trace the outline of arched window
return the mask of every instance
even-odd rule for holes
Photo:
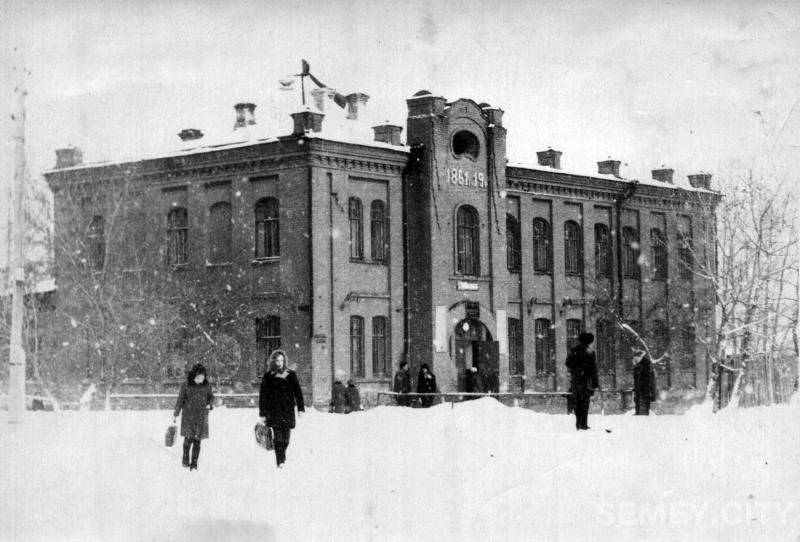
[[[681,370],[690,371],[694,371],[696,368],[695,352],[696,338],[696,326],[692,323],[688,323],[683,325],[681,332],[682,350],[680,364]]]
[[[91,221],[88,233],[89,257],[89,262],[91,269],[98,271],[102,270],[104,266],[106,250],[104,227],[104,217],[99,215],[94,215]]]
[[[650,230],[651,251],[651,255],[653,270],[653,280],[666,280],[668,275],[667,258],[667,247],[665,235],[660,229],[654,228]]]
[[[372,356],[373,376],[383,376],[390,375],[391,364],[390,360],[391,356],[390,338],[388,318],[383,316],[375,316],[372,320]]]
[[[231,244],[232,238],[231,229],[231,205],[226,202],[217,202],[209,208],[209,247],[209,261],[212,263],[226,263],[231,261]]]
[[[595,243],[595,267],[597,277],[602,277],[609,278],[612,274],[612,254],[611,239],[608,226],[601,223],[594,225]]]
[[[255,320],[256,336],[256,348],[258,353],[258,357],[262,362],[266,369],[266,364],[272,352],[281,347],[281,332],[280,317],[276,316],[268,316],[265,318],[258,318]]]
[[[692,229],[691,218],[685,217],[680,217],[678,237],[679,245],[679,275],[681,279],[690,280],[693,278],[694,262],[695,258],[694,253]]]
[[[515,318],[508,318],[509,368],[510,374],[515,375],[523,375],[525,372],[523,352],[523,337],[521,321]]]
[[[350,259],[359,261],[363,259],[363,213],[361,200],[354,197],[350,197],[348,205],[348,212],[350,227]]]
[[[602,373],[611,374],[615,373],[614,342],[615,334],[613,325],[609,321],[601,320],[596,323],[596,345],[597,343],[596,353],[598,372]]]
[[[507,258],[507,267],[510,272],[519,272],[521,268],[521,253],[520,232],[519,223],[516,218],[511,215],[507,215],[506,224]]]
[[[583,332],[583,324],[582,320],[578,319],[566,319],[567,341],[567,347],[569,351],[579,343],[578,339],[579,335]]]
[[[364,377],[364,321],[363,317],[357,316],[350,316],[350,349],[351,371],[351,376],[356,377]]]
[[[464,205],[457,210],[457,273],[464,275],[480,276],[480,259],[479,220],[478,213],[473,207]]]
[[[376,262],[386,262],[387,243],[386,228],[385,205],[383,201],[379,200],[374,200],[371,204],[370,211],[371,221],[370,225],[371,229],[371,259]]]
[[[583,271],[583,244],[581,228],[577,222],[571,221],[567,221],[564,225],[564,239],[565,261],[565,273],[571,275],[580,275]]]
[[[650,336],[652,341],[652,347],[651,352],[654,357],[658,358],[664,355],[669,347],[670,341],[670,335],[667,323],[664,320],[656,319],[651,322]]]
[[[188,217],[186,208],[178,207],[170,211],[167,218],[167,265],[181,265],[187,263]]]
[[[540,217],[533,220],[533,260],[535,272],[549,273],[551,270],[551,230],[548,222]]]
[[[633,227],[624,227],[622,232],[623,240],[623,260],[622,265],[624,278],[640,278],[638,261],[640,248],[638,233]]]
[[[275,198],[269,197],[260,200],[256,203],[254,212],[255,216],[255,258],[267,258],[278,257],[280,253],[279,216],[279,200]]]
[[[539,318],[535,320],[535,350],[537,373],[541,375],[551,375],[555,374],[555,364],[553,348],[554,342],[553,330],[549,319]]]

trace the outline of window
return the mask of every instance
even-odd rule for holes
[[[180,207],[170,211],[167,218],[167,265],[180,265],[188,263],[187,262],[188,217],[186,208]]]
[[[374,262],[386,262],[387,243],[386,228],[385,206],[383,201],[376,200],[371,203],[370,215],[371,213],[371,257]]]
[[[388,318],[383,316],[377,316],[372,318],[372,354],[373,376],[385,376],[390,375],[390,355],[391,351],[390,346],[390,336],[388,322]]]
[[[520,232],[519,223],[515,217],[507,215],[506,223],[507,257],[507,267],[510,272],[519,272],[521,268],[521,259]]]
[[[255,252],[255,258],[267,258],[278,257],[280,253],[279,218],[279,199],[268,197],[258,201],[255,206],[255,235],[256,239]]]
[[[612,274],[612,268],[611,239],[608,226],[604,224],[595,224],[594,228],[595,238],[595,264],[597,277],[604,277],[609,278]]]
[[[351,260],[363,260],[363,221],[362,204],[359,198],[352,197],[349,199],[348,212],[350,227],[350,256]]]
[[[610,322],[603,320],[599,320],[596,326],[596,337],[597,345],[596,352],[598,371],[607,374],[615,372],[614,347],[614,327]]]
[[[231,232],[231,205],[226,202],[218,202],[211,206],[209,210],[209,262],[216,264],[219,263],[226,263],[231,261],[231,243],[232,239]]]
[[[637,231],[631,227],[624,227],[622,232],[623,238],[623,259],[622,266],[623,276],[627,278],[639,278],[639,267],[638,263],[639,257],[639,240]]]
[[[624,353],[623,360],[626,370],[632,370],[633,368],[632,362],[633,350],[635,348],[641,348],[641,343],[630,331],[624,330],[622,333],[622,341],[627,348],[623,348]],[[639,321],[635,320],[628,320],[627,323],[635,332],[641,336],[641,325]]]
[[[650,334],[652,341],[652,355],[656,358],[661,357],[668,349],[670,341],[670,335],[668,326],[665,320],[657,319],[652,321]]]
[[[691,218],[687,216],[681,216],[679,219],[679,226],[678,239],[680,247],[679,250],[679,264],[680,268],[679,275],[681,279],[689,280],[693,278],[694,259],[692,227]]]
[[[540,318],[535,320],[535,352],[537,367],[537,373],[541,375],[551,375],[555,374],[555,370],[553,346],[553,330],[551,329],[550,320]]]
[[[579,335],[583,332],[583,324],[582,320],[576,319],[567,319],[566,323],[567,337],[567,347],[569,351],[574,347],[578,345],[579,341],[578,340]]]
[[[92,218],[90,225],[88,234],[89,256],[89,264],[92,270],[99,271],[103,269],[105,261],[105,250],[104,217],[97,215]]]
[[[682,370],[692,371],[695,370],[695,354],[696,332],[694,324],[685,324],[682,329],[681,337],[682,341],[681,363],[680,364]]]
[[[508,318],[508,336],[509,366],[510,374],[515,375],[523,375],[525,371],[523,353],[523,337],[521,321],[515,318]]]
[[[550,273],[551,269],[551,234],[549,225],[547,221],[541,218],[535,218],[533,221],[533,248],[534,272]]]
[[[454,134],[452,140],[452,152],[458,157],[466,156],[475,160],[479,156],[480,144],[478,139],[471,131],[461,130]]]
[[[667,247],[665,235],[660,229],[655,228],[650,230],[651,250],[651,256],[653,268],[653,280],[667,280]]]
[[[359,316],[351,316],[350,321],[350,347],[351,369],[351,376],[356,377],[364,377],[364,319]]]
[[[465,275],[477,276],[480,274],[479,241],[479,224],[478,213],[473,207],[467,206],[461,206],[457,212],[457,273]]]
[[[581,229],[578,223],[571,221],[567,221],[564,226],[565,273],[569,275],[580,275],[583,270],[583,259],[582,236]]]
[[[257,350],[259,359],[263,361],[265,366],[272,352],[281,347],[281,339],[280,318],[277,316],[268,316],[264,318],[255,319]]]

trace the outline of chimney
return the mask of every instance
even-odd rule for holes
[[[710,190],[710,182],[713,174],[703,173],[688,175],[688,179],[691,186],[695,188],[701,188],[705,189]]]
[[[56,149],[57,160],[55,168],[57,169],[77,166],[82,164],[82,152],[80,148],[74,147],[66,147],[68,148]]]
[[[546,166],[555,169],[560,169],[560,157],[563,152],[554,150],[551,148],[549,148],[545,151],[537,152],[538,164],[542,166]]]
[[[363,120],[366,104],[369,98],[368,95],[361,93],[353,93],[346,96],[345,98],[347,106],[347,119],[352,120],[357,120],[360,114]]]
[[[181,131],[178,135],[182,141],[188,141],[197,140],[203,137],[203,132],[198,129],[191,128],[189,129],[185,129]]]
[[[669,184],[673,184],[673,179],[674,169],[665,168],[667,169],[655,169],[651,171],[652,175],[652,179],[661,182]]]
[[[327,104],[331,102],[336,92],[332,89],[324,87],[320,88],[316,88],[310,92],[314,100],[316,108],[321,112],[325,112]]]
[[[322,121],[325,115],[323,113],[307,110],[297,112],[291,114],[294,124],[293,135],[299,136],[304,134],[309,131],[320,132],[322,127]]]
[[[403,128],[401,126],[389,124],[388,121],[386,123],[373,127],[374,133],[374,141],[386,143],[393,145],[402,145],[400,138],[401,134]]]
[[[493,108],[490,106],[485,107],[487,108],[483,108],[483,112],[487,115],[487,117],[490,123],[498,127],[502,126],[502,119],[504,111],[499,108]]]
[[[234,125],[234,130],[256,124],[254,116],[254,112],[256,105],[252,103],[239,103],[234,106],[236,113],[236,121]]]
[[[620,179],[619,169],[621,162],[617,160],[608,159],[603,161],[597,162],[598,166],[598,174],[612,175]]]

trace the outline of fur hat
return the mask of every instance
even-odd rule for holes
[[[276,370],[278,369],[276,361],[278,355],[282,355],[284,359],[284,363],[283,370],[288,369],[288,365],[289,361],[288,357],[284,351],[280,349],[276,349],[270,354],[269,359],[269,370]]]
[[[585,345],[589,345],[593,343],[595,338],[593,334],[586,332],[582,332],[578,337],[579,342]]]
[[[195,377],[202,374],[205,378],[204,383],[208,383],[207,371],[203,365],[199,363],[196,363],[187,374],[187,383],[191,386],[197,385],[195,382]]]

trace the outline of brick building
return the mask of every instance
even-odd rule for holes
[[[639,182],[620,178],[618,160],[599,161],[597,175],[572,174],[560,169],[561,151],[539,151],[536,166],[508,162],[502,110],[464,98],[451,103],[424,90],[409,98],[405,145],[401,141],[402,127],[386,123],[362,129],[368,96],[352,93],[343,112],[334,105],[333,91],[317,89],[314,106],[292,113],[293,129],[289,135],[258,137],[254,104],[238,104],[233,143],[208,143],[197,128],[181,131],[183,148],[157,157],[128,162],[82,164],[76,149],[59,149],[57,168],[44,174],[55,195],[56,232],[74,227],[83,256],[72,272],[58,274],[61,301],[86,280],[111,285],[122,306],[158,307],[158,317],[146,318],[159,340],[137,357],[151,357],[150,372],[127,372],[124,359],[115,365],[119,384],[140,379],[176,384],[184,366],[199,357],[212,360],[218,382],[246,391],[259,380],[267,354],[278,346],[288,351],[306,391],[318,405],[328,403],[333,379],[343,374],[359,380],[363,391],[389,389],[398,360],[409,359],[414,375],[420,363],[431,363],[443,391],[463,390],[465,368],[480,363],[497,375],[500,389],[567,389],[563,362],[568,348],[583,329],[595,332],[604,388],[630,384],[628,346],[618,324],[624,322],[647,338],[656,355],[671,352],[661,378],[674,387],[701,387],[707,379],[708,363],[702,337],[713,337],[714,291],[706,272],[713,271],[713,215],[718,195],[710,190],[708,173],[689,176],[689,183],[676,183],[671,169],[653,170],[653,179]],[[87,359],[99,355],[96,341],[86,348]],[[139,296],[122,292],[133,284]],[[55,260],[70,259],[62,248]]]

